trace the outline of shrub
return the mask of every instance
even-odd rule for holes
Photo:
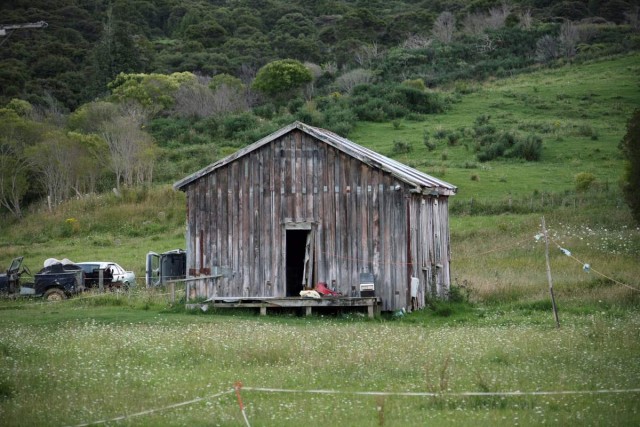
[[[357,85],[369,84],[373,79],[373,72],[369,70],[363,69],[354,69],[340,76],[336,80],[336,84],[343,92],[350,93]]]
[[[493,136],[496,132],[496,127],[489,123],[491,119],[491,116],[487,114],[482,114],[477,117],[473,126],[473,132],[476,139],[482,139],[488,135]]]
[[[28,102],[21,99],[14,98],[10,100],[10,101],[6,106],[6,108],[10,109],[16,112],[19,116],[26,117],[33,111],[32,105]]]
[[[326,127],[335,133],[339,135],[344,137],[348,137],[349,134],[353,128],[353,122],[343,122],[345,121],[341,122],[331,123],[331,125]]]
[[[269,120],[273,118],[275,114],[275,107],[273,104],[269,103],[263,105],[254,107],[253,110],[254,114],[259,117]]]
[[[593,184],[597,180],[594,174],[586,172],[577,173],[574,179],[577,192],[586,192]]]
[[[304,99],[300,98],[295,98],[288,102],[287,108],[289,112],[289,113],[294,114],[298,113],[301,110],[305,103]]]
[[[209,118],[202,119],[194,123],[193,128],[199,132],[207,135],[210,137],[216,137],[220,126],[219,120],[215,117],[207,117]]]
[[[386,119],[385,108],[385,102],[380,99],[371,99],[360,105],[354,105],[353,109],[359,120],[365,121],[380,122],[384,121]]]
[[[294,115],[296,119],[304,123],[309,124],[313,126],[323,126],[323,117],[321,113],[317,111],[310,108],[305,107],[299,109]]]
[[[15,393],[15,388],[14,384],[10,382],[6,379],[2,379],[1,381],[0,379],[0,400],[3,400],[11,398]],[[8,347],[4,347],[2,353],[7,353],[7,350],[4,349]]]
[[[537,41],[536,46],[536,58],[539,62],[546,63],[556,59],[560,56],[560,45],[557,39],[549,34],[543,36]]]
[[[434,133],[434,136],[438,139],[443,139],[447,136],[448,132],[448,131],[443,128],[439,126],[440,127],[437,127]]]
[[[539,136],[532,134],[523,139],[517,133],[510,131],[502,132],[496,136],[495,127],[489,123],[490,116],[486,115],[481,115],[476,118],[476,122],[474,126],[474,131],[477,147],[477,158],[481,161],[489,161],[500,157],[519,158],[529,161],[536,161],[540,159],[542,151],[542,140]]]
[[[423,92],[427,90],[426,86],[422,78],[418,78],[416,79],[410,80],[410,79],[403,81],[402,84],[404,85]]]
[[[428,151],[434,151],[437,147],[436,143],[429,141],[424,141],[424,143]]]
[[[540,160],[542,153],[542,139],[538,135],[530,134],[523,140],[516,142],[512,149],[509,150],[506,154],[507,157],[521,158],[527,161],[536,161]]]
[[[493,143],[480,148],[480,149],[477,155],[478,160],[482,162],[489,161],[503,156],[505,151],[505,147],[500,143]]]
[[[386,103],[383,108],[384,113],[387,120],[389,119],[393,119],[397,118],[406,117],[409,113],[408,109],[402,105],[394,103]]]
[[[160,147],[168,146],[171,141],[176,141],[181,140],[181,136],[187,132],[189,128],[189,122],[185,119],[160,118],[156,118],[151,121],[150,130],[151,134],[157,142]]]
[[[378,122],[396,118],[405,117],[412,113],[421,114],[439,113],[445,110],[446,102],[437,94],[418,90],[412,87],[401,85],[380,85],[366,84],[354,87],[348,101],[350,106],[361,120]]]
[[[350,132],[358,118],[354,111],[346,105],[334,104],[324,111],[323,112],[325,117],[324,122],[326,127],[335,131],[336,126],[339,122],[343,129],[345,124],[348,124]],[[349,132],[343,133],[338,133],[341,135],[345,135]]]
[[[475,124],[478,126],[483,126],[489,123],[491,116],[486,114],[482,114],[482,115],[477,116],[475,120]]]
[[[436,145],[434,142],[430,141],[430,136],[429,131],[425,129],[423,133],[423,142],[426,147],[428,151],[432,151],[436,149]]]
[[[395,140],[393,144],[393,154],[403,154],[408,153],[412,151],[412,147],[409,142],[399,140]]]
[[[424,114],[434,114],[443,112],[446,108],[446,105],[442,98],[436,93],[423,91],[409,86],[401,86],[396,87],[395,99],[397,97],[400,105],[402,105],[411,111]]]
[[[500,135],[495,135],[492,133],[483,135],[479,141],[479,150],[477,156],[480,161],[489,161],[504,156],[508,149],[512,147],[514,142],[513,143],[512,135],[507,133],[503,133]]]
[[[256,116],[252,114],[248,113],[243,113],[241,114],[229,116],[223,120],[224,137],[229,138],[234,138],[237,134],[241,132],[246,131],[256,126],[258,121]]]
[[[471,289],[466,279],[462,284],[458,283],[458,279],[455,279],[456,285],[452,284],[449,289],[448,293],[447,298],[450,303],[469,303],[471,294]]]
[[[454,90],[456,93],[466,95],[464,94],[469,94],[473,93],[477,91],[477,89],[478,88],[466,81],[457,81],[454,86]]]
[[[311,73],[303,64],[296,60],[290,59],[284,59],[271,62],[262,67],[258,72],[252,84],[255,89],[268,95],[278,97],[282,97],[302,87],[303,85],[312,81],[313,77]]]
[[[578,127],[577,132],[579,136],[589,137],[589,138],[593,140],[597,140],[599,137],[597,130],[596,130],[589,124],[583,124]]]
[[[480,138],[487,135],[491,135],[495,134],[496,130],[495,126],[494,126],[490,124],[485,124],[483,125],[475,125],[474,128],[474,135],[476,138]]]
[[[457,145],[461,137],[461,135],[459,132],[455,131],[453,132],[452,132],[447,135],[447,139],[448,145],[453,146]]]

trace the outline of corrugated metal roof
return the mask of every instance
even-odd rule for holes
[[[250,145],[178,181],[173,185],[174,189],[183,189],[191,183],[223,166],[228,164],[245,155],[296,129],[300,130],[353,157],[358,159],[371,166],[389,173],[399,180],[415,187],[417,191],[429,194],[440,195],[452,195],[456,193],[457,187],[451,184],[431,176],[359,145],[328,130],[307,125],[301,122],[296,121]]]

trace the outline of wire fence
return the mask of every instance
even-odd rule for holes
[[[505,398],[529,396],[556,396],[579,395],[603,395],[636,394],[640,393],[640,388],[616,389],[573,390],[515,391],[483,392],[473,391],[449,392],[405,392],[383,391],[353,391],[329,389],[292,389],[244,386],[239,380],[233,387],[205,397],[200,397],[160,407],[147,409],[130,414],[120,415],[111,418],[82,422],[72,427],[82,427],[112,423],[171,410],[209,400],[217,399],[235,392],[239,409],[246,426],[250,427],[250,421],[246,411],[245,401],[248,401],[245,393],[244,399],[241,391],[256,393],[279,394],[337,395],[348,396],[370,396],[403,397],[422,397],[426,398],[441,397],[455,397],[459,398],[470,397],[500,397]]]

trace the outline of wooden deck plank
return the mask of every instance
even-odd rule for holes
[[[190,310],[200,309],[206,311],[210,308],[260,308],[260,315],[266,315],[266,308],[305,308],[305,315],[310,315],[313,308],[344,308],[367,307],[368,317],[372,318],[380,312],[381,299],[378,297],[327,297],[319,299],[315,299],[298,297],[241,297],[235,298],[213,297],[202,303],[196,303],[186,304],[186,308]]]

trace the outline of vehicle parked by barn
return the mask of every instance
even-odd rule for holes
[[[23,257],[18,257],[13,259],[5,274],[0,274],[0,294],[5,295],[13,295],[20,292],[21,282],[21,276],[24,274],[31,276],[29,269],[25,267],[22,267]],[[33,287],[34,283],[30,283],[31,287]],[[23,269],[20,271],[21,266]]]
[[[52,259],[45,260],[45,266],[37,274],[33,275],[34,282],[22,282],[22,275],[31,276],[31,272],[23,263],[23,257],[16,257],[12,262],[5,274],[0,274],[0,294],[7,296],[30,296],[41,297],[50,301],[60,301],[85,290],[84,273],[80,267],[67,260],[60,261]]]
[[[170,281],[180,280],[186,278],[186,251],[182,249],[174,249],[160,254],[151,251],[147,254],[146,261],[146,273],[145,278],[147,287],[160,286],[165,284]]]
[[[84,271],[87,288],[99,288],[100,276],[102,273],[103,282],[106,289],[117,289],[122,288],[127,289],[136,286],[136,277],[134,271],[128,271],[115,262],[107,261],[93,261],[89,262],[81,262],[75,263]]]

